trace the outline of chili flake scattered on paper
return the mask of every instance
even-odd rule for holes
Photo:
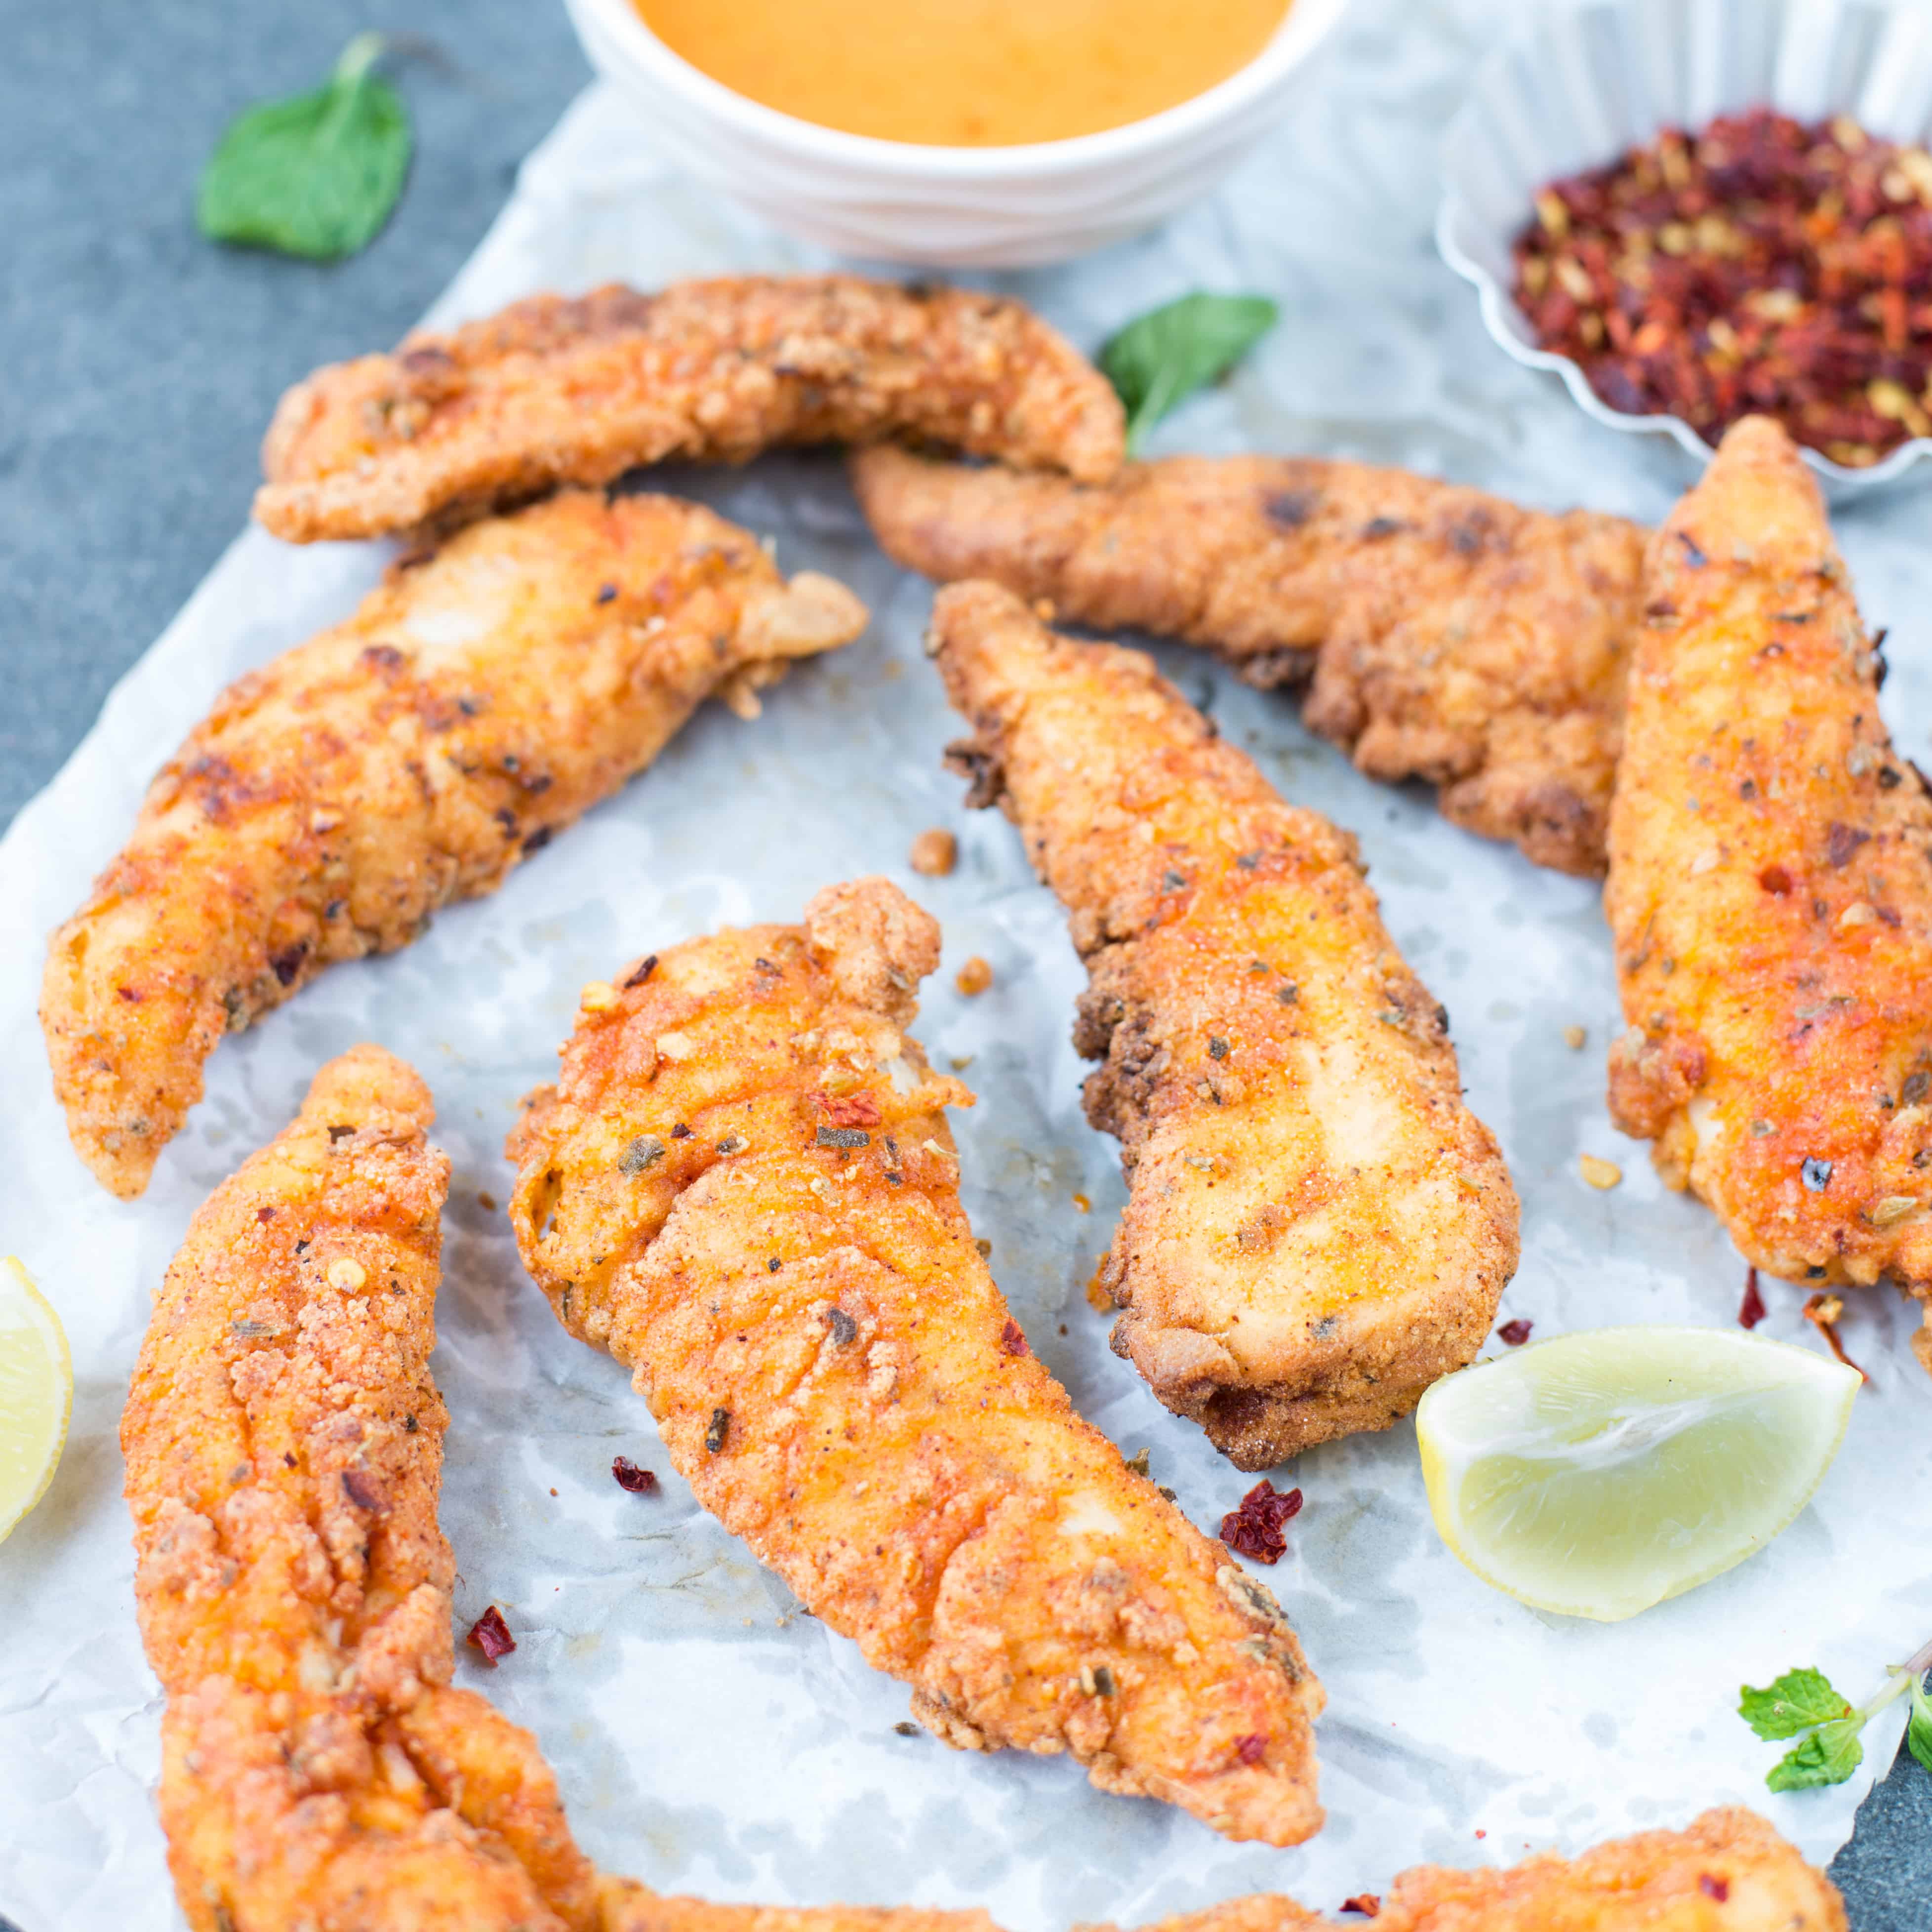
[[[636,1465],[626,1457],[618,1456],[613,1460],[612,1474],[620,1487],[632,1493],[646,1494],[654,1492],[658,1487],[658,1480],[653,1472]]]
[[[1497,1335],[1508,1346],[1513,1348],[1522,1346],[1528,1340],[1533,1329],[1533,1322],[1530,1318],[1518,1318],[1499,1325],[1496,1331]]]
[[[477,1618],[468,1634],[466,1642],[482,1652],[486,1660],[494,1665],[500,1658],[515,1651],[517,1645],[500,1611],[492,1604]]]
[[[1232,1550],[1255,1561],[1271,1565],[1286,1552],[1285,1525],[1300,1511],[1304,1498],[1298,1486],[1284,1493],[1277,1492],[1270,1480],[1265,1477],[1244,1496],[1238,1509],[1225,1515],[1220,1527],[1220,1538]]]
[[[1739,1325],[1748,1330],[1753,1330],[1766,1316],[1768,1311],[1760,1289],[1758,1271],[1754,1265],[1748,1268],[1745,1286],[1738,1318]]]

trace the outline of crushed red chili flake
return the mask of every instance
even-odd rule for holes
[[[1498,1336],[1507,1346],[1514,1348],[1526,1344],[1533,1330],[1533,1322],[1529,1318],[1518,1318],[1499,1325],[1496,1331]]]
[[[493,1605],[487,1608],[472,1625],[467,1636],[467,1642],[482,1652],[486,1660],[494,1665],[500,1658],[514,1651],[518,1646],[500,1611]]]
[[[1262,1762],[1265,1753],[1266,1739],[1263,1734],[1246,1734],[1235,1740],[1234,1748],[1235,1758],[1244,1766],[1252,1766]]]
[[[1006,1322],[1000,1337],[1000,1345],[1004,1352],[1012,1357],[1025,1357],[1029,1352],[1028,1345],[1024,1334],[1016,1322],[1010,1316]]]
[[[1760,1289],[1758,1271],[1754,1265],[1748,1268],[1745,1286],[1738,1317],[1738,1324],[1747,1330],[1753,1330],[1766,1316],[1768,1311]]]
[[[1862,1382],[1870,1384],[1870,1376],[1849,1358],[1835,1327],[1844,1311],[1843,1298],[1821,1290],[1810,1295],[1802,1312],[1824,1337],[1837,1360],[1859,1373]]]
[[[1358,1914],[1371,1918],[1379,1916],[1381,1902],[1378,1894],[1364,1892],[1344,1900],[1340,1909],[1342,1912]]]
[[[1700,1890],[1706,1895],[1720,1904],[1727,1901],[1729,1895],[1728,1881],[1721,1876],[1706,1873],[1700,1874],[1699,1880]]]
[[[1536,218],[1514,242],[1515,296],[1542,346],[1574,359],[1604,403],[1626,414],[1676,414],[1712,443],[1740,416],[1758,412],[1778,417],[1796,440],[1850,467],[1871,465],[1910,437],[1932,435],[1932,154],[1871,136],[1845,116],[1810,125],[1761,106],[1714,119],[1696,134],[1670,128],[1611,164],[1550,183],[1535,196]]]
[[[1303,1507],[1304,1495],[1299,1487],[1280,1493],[1265,1477],[1244,1496],[1238,1509],[1223,1516],[1220,1536],[1230,1549],[1255,1561],[1271,1565],[1286,1552],[1285,1526]]]
[[[612,1475],[620,1487],[632,1493],[646,1494],[654,1492],[658,1487],[658,1480],[653,1472],[636,1465],[626,1457],[618,1456],[613,1460]]]
[[[833,1095],[821,1090],[816,1092],[814,1097],[828,1122],[832,1126],[870,1128],[880,1125],[883,1116],[877,1100],[870,1094],[862,1091],[846,1095]]]
[[[1793,882],[1790,873],[1784,866],[1774,863],[1764,867],[1758,874],[1758,883],[1763,890],[1775,896],[1787,896],[1792,890]]]

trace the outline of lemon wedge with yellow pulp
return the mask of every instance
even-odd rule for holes
[[[1622,1620],[1708,1580],[1755,1553],[1790,1523],[1814,1492],[1843,1441],[1861,1379],[1857,1372],[1800,1348],[1726,1330],[1657,1327],[1615,1328],[1563,1336],[1449,1376],[1426,1392],[1416,1415],[1423,1468],[1435,1525],[1450,1549],[1483,1580],[1534,1607],[1606,1622]]]
[[[68,1430],[72,1398],[71,1364],[66,1339],[57,1316],[16,1258],[0,1258],[0,1539],[8,1534],[46,1492],[59,1460]]]

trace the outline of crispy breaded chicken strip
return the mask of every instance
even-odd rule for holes
[[[1652,1140],[1660,1174],[1710,1203],[1748,1261],[1782,1276],[1840,1285],[1891,1279],[1932,1306],[1932,800],[1889,739],[1878,710],[1879,653],[1862,624],[1816,488],[1790,439],[1768,418],[1734,426],[1700,484],[1678,503],[1652,547],[1648,583],[1652,618],[1636,648],[1627,736],[1611,822],[1611,870],[1607,894],[1628,1031],[1611,1052],[1610,1106],[1624,1132]],[[1920,1360],[1932,1371],[1932,1327],[1914,1338]]]
[[[424,1083],[400,1060],[365,1046],[324,1067],[294,1124],[214,1194],[197,1215],[162,1286],[135,1373],[122,1430],[136,1548],[136,1598],[147,1654],[166,1693],[160,1807],[178,1900],[194,1932],[994,1932],[986,1914],[844,1908],[782,1912],[657,1898],[630,1880],[599,1879],[575,1846],[536,1742],[474,1694],[451,1688],[452,1556],[436,1521],[446,1411],[429,1373],[447,1160],[424,1140],[433,1107]]]
[[[445,1410],[428,1372],[447,1160],[424,1141],[433,1105],[414,1072],[377,1048],[358,1048],[322,1069],[295,1123],[215,1192],[196,1216],[158,1294],[122,1424],[142,1640],[166,1695],[160,1804],[180,1906],[195,1932],[548,1930],[593,1922],[592,1876],[568,1838],[552,1779],[532,1740],[472,1694],[452,1689],[452,1555],[436,1521]]]
[[[1288,806],[1137,652],[1056,637],[1004,588],[968,582],[938,594],[930,642],[952,700],[975,731],[948,759],[974,781],[970,802],[1001,805],[1019,828],[1029,858],[1069,909],[1074,943],[1090,970],[1074,1037],[1082,1054],[1105,1063],[1086,1084],[1088,1118],[1120,1139],[1131,1195],[1100,1277],[1124,1311],[1113,1337],[1167,1406],[1196,1420],[1239,1468],[1263,1469],[1316,1442],[1388,1425],[1412,1408],[1430,1383],[1474,1357],[1517,1260],[1518,1204],[1493,1136],[1464,1107],[1444,1012],[1408,968],[1384,929],[1352,838],[1315,813]]]
[[[1376,1932],[1845,1932],[1846,1917],[1836,1888],[1759,1816],[1739,1808],[1707,1811],[1684,1832],[1652,1832],[1609,1842],[1572,1861],[1546,1854],[1508,1869],[1462,1871],[1421,1866],[1400,1874],[1374,1919]],[[1257,1895],[1161,1922],[1144,1932],[1309,1932],[1330,1924],[1284,1898]]]
[[[942,1109],[971,1099],[957,1081],[935,1077],[904,1030],[939,950],[938,926],[888,883],[874,879],[820,893],[800,927],[761,926],[686,943],[588,992],[557,1085],[532,1095],[508,1150],[521,1169],[511,1210],[522,1258],[567,1328],[632,1368],[674,1461],[704,1503],[874,1665],[912,1684],[914,1714],[954,1746],[1072,1753],[1102,1790],[1166,1799],[1233,1838],[1296,1844],[1318,1828],[1311,1724],[1322,1697],[1275,1602],[1084,1422],[1028,1347],[981,1259],[958,1198],[958,1166]]]
[[[1642,532],[1624,520],[1580,510],[1556,516],[1402,471],[1318,459],[1178,458],[1128,465],[1107,488],[940,463],[884,447],[854,458],[855,487],[878,542],[898,562],[944,582],[983,578],[1053,606],[1059,618],[1110,632],[1125,627],[1206,647],[1261,687],[1312,681],[1305,719],[1376,779],[1424,778],[1438,785],[1443,814],[1472,832],[1515,842],[1538,863],[1588,876],[1604,870],[1604,832],[1619,736],[1627,642],[1639,620]]]
[[[256,517],[276,535],[295,542],[373,536],[526,500],[560,484],[602,484],[633,466],[670,458],[738,463],[777,444],[867,442],[899,433],[1021,466],[1057,467],[1090,482],[1110,477],[1124,453],[1124,411],[1108,384],[1059,334],[1017,302],[970,290],[904,286],[848,276],[739,278],[683,283],[652,295],[610,284],[576,299],[539,296],[447,333],[417,333],[397,350],[320,369],[284,394],[266,437]]]
[[[152,784],[128,846],[100,877],[87,904],[52,937],[40,1009],[56,1084],[76,1148],[103,1184],[124,1198],[142,1191],[158,1154],[202,1093],[202,1064],[224,1033],[241,1030],[331,963],[404,946],[438,907],[494,890],[512,866],[650,763],[700,704],[716,692],[744,712],[791,659],[842,645],[863,628],[865,610],[841,584],[808,572],[786,584],[753,536],[700,507],[664,498],[573,494],[464,531],[428,559],[398,567],[350,619],[233,684]]]

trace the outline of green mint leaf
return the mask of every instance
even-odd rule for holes
[[[1128,448],[1136,451],[1145,434],[1187,396],[1230,370],[1278,319],[1278,307],[1264,297],[1196,292],[1148,312],[1126,324],[1107,341],[1098,354],[1098,365],[1112,384],[1128,412]]]
[[[1793,1736],[1814,1726],[1848,1716],[1853,1708],[1820,1671],[1808,1668],[1789,1671],[1765,1689],[1742,1686],[1738,1712],[1760,1738],[1768,1741]]]
[[[1790,1750],[1766,1776],[1766,1785],[1774,1792],[1800,1790],[1843,1783],[1862,1762],[1864,1754],[1859,1734],[1864,1720],[1856,1714],[1825,1724],[1808,1734]]]
[[[201,174],[196,214],[200,231],[211,239],[257,247],[321,261],[356,254],[380,231],[401,192],[412,149],[410,120],[400,96],[372,70],[385,45],[382,35],[364,32],[349,43],[329,79],[319,88],[247,110],[226,130]]]
[[[1907,1745],[1913,1756],[1929,1771],[1932,1771],[1932,1696],[1928,1696],[1922,1678],[1915,1679],[1912,1688],[1912,1707],[1907,1733]]]

